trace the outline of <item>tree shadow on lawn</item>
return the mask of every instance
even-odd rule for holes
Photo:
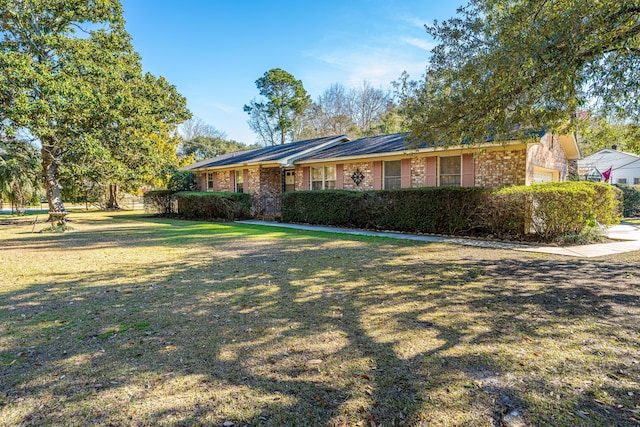
[[[26,283],[22,290],[1,294],[0,303],[3,348],[0,352],[0,414],[17,413],[15,420],[30,425],[70,422],[80,424],[219,424],[230,420],[239,425],[336,425],[377,422],[385,425],[452,424],[483,425],[500,422],[500,410],[522,409],[534,424],[635,425],[631,391],[639,369],[632,362],[638,336],[638,289],[627,275],[633,265],[532,259],[527,254],[517,261],[509,259],[509,252],[401,242],[307,237],[297,232],[294,239],[272,238],[269,242],[246,238],[252,233],[203,234],[200,226],[188,231],[202,255],[149,265],[133,265],[137,277],[122,277],[118,270],[89,273],[77,280],[60,271],[49,284]],[[142,232],[135,227],[118,227],[101,235],[103,245],[162,248],[182,244],[180,232]],[[599,384],[586,373],[591,383],[580,383],[584,368],[618,376]],[[95,240],[73,237],[64,244],[94,247]],[[558,340],[566,343],[558,356],[548,349]],[[596,333],[584,344],[581,334]],[[605,347],[611,341],[621,342],[620,347]],[[56,248],[56,238],[44,244]]]
[[[76,251],[80,251],[119,247],[144,247],[162,245],[176,245],[192,243],[200,243],[203,238],[216,238],[224,241],[231,238],[270,238],[307,239],[310,235],[329,236],[330,233],[316,233],[300,230],[285,230],[251,224],[223,223],[178,220],[153,217],[142,217],[138,215],[120,215],[96,220],[81,219],[77,226],[100,224],[100,228],[88,231],[76,230],[66,233],[44,233],[25,231],[17,233],[17,237],[4,240],[3,245],[6,249],[41,250],[70,248]],[[371,238],[354,236],[354,240],[367,240]],[[104,225],[108,220],[109,226]]]

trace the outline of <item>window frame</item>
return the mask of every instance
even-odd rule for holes
[[[214,184],[213,172],[207,172],[206,175],[207,184],[206,191],[213,190]]]
[[[386,190],[387,189],[398,189],[402,188],[402,160],[392,160],[390,161],[383,161],[382,168],[382,178],[383,184],[382,188]],[[393,176],[395,175],[389,176],[387,174],[387,164],[397,163],[398,167],[398,176]],[[395,185],[389,186],[387,180],[392,178]]]
[[[326,190],[331,190],[336,188],[337,169],[335,165],[328,165],[324,166],[315,166],[310,167],[309,175],[310,181],[310,189],[315,191]],[[321,170],[321,179],[314,179],[314,170]],[[327,169],[333,169],[333,179],[328,179]],[[314,188],[314,183],[321,183],[320,188]]]
[[[244,170],[235,170],[235,192],[240,193],[244,193]]]
[[[452,156],[438,156],[438,186],[440,187],[444,186],[461,187],[462,185],[462,155],[456,155]],[[442,167],[442,159],[446,159],[457,158],[459,159],[459,169],[457,173],[451,173],[443,174]],[[457,184],[450,184],[448,183],[444,185],[442,183],[442,177],[454,177],[458,176]]]
[[[285,170],[284,171],[284,183],[283,188],[284,192],[291,192],[295,191],[295,170],[293,169],[287,169]],[[289,184],[287,181],[290,177],[292,182]]]

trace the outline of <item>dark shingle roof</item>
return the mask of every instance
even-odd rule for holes
[[[411,141],[408,133],[400,133],[396,134],[384,135],[363,138],[351,141],[301,157],[297,160],[308,160],[327,159],[365,155],[400,152],[430,147],[434,147],[434,142],[430,143]],[[525,133],[527,137],[544,137],[545,131],[541,131],[530,131]],[[484,141],[492,144],[495,140],[493,135]],[[443,147],[442,142],[438,146]],[[463,142],[463,144],[468,144],[468,142]],[[517,139],[514,135],[513,140]]]
[[[325,159],[352,156],[405,151],[410,149],[425,148],[427,144],[423,143],[416,146],[412,145],[409,149],[405,134],[392,134],[363,138],[347,142],[300,158],[300,160]]]
[[[349,140],[344,136],[333,136],[326,137],[267,147],[231,153],[198,162],[184,168],[186,170],[215,167],[236,165],[259,162],[281,162],[301,154],[308,150],[312,150],[315,148],[321,149],[325,144],[331,146],[332,142],[338,143]]]

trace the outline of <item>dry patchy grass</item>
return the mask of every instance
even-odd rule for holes
[[[530,425],[632,426],[640,423],[640,344],[640,252],[587,261],[508,251],[314,233],[240,225],[161,220],[130,213],[72,213],[73,234],[31,234],[31,221],[25,218],[0,224],[0,425],[185,425],[286,426],[499,425],[504,412],[517,408]]]

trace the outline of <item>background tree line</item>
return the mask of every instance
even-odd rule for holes
[[[401,113],[401,106],[407,99],[408,91],[414,89],[417,83],[410,80],[406,72],[386,89],[374,87],[366,80],[356,87],[348,88],[337,82],[328,87],[314,102],[305,90],[302,82],[286,71],[276,68],[268,71],[255,82],[262,98],[253,100],[243,108],[250,116],[248,123],[262,144],[267,145],[276,145],[288,142],[328,136],[345,134],[352,138],[407,131],[406,122]]]

